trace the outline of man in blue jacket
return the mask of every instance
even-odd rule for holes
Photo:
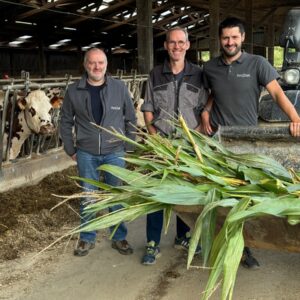
[[[91,123],[97,124],[107,129],[114,129],[132,139],[135,138],[135,131],[136,117],[132,101],[127,88],[123,82],[106,75],[107,65],[107,58],[105,54],[101,49],[93,48],[86,52],[84,59],[84,67],[86,72],[80,80],[70,85],[66,93],[62,109],[60,132],[66,153],[77,163],[78,172],[80,177],[99,180],[100,172],[96,169],[103,164],[108,164],[125,167],[125,163],[123,159],[125,150],[130,150],[124,142],[116,138],[109,133],[98,128]],[[116,249],[119,253],[126,255],[133,253],[133,250],[126,239],[127,231],[126,225],[122,223],[115,232],[112,239],[112,248]],[[74,251],[74,255],[79,256],[84,256],[88,254],[90,249],[95,248],[96,231],[90,231],[88,232],[81,232],[79,241]],[[80,205],[81,225],[87,222],[94,216],[88,216],[82,212],[84,208],[92,199],[88,198],[83,198]],[[121,180],[106,172],[103,173],[105,183],[114,186],[121,185]],[[82,181],[82,187],[86,190],[95,190],[97,187]],[[115,206],[109,209],[112,211],[122,208],[119,206]],[[73,127],[75,127],[75,142],[73,135]],[[110,228],[112,233],[114,228]]]

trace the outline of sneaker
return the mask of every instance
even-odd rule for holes
[[[175,236],[174,248],[181,250],[189,251],[189,247],[190,239],[191,237],[187,235],[180,238],[176,237]],[[200,245],[197,245],[197,247],[195,251],[195,254],[199,254],[201,253],[201,249]]]
[[[249,248],[248,247],[244,247],[242,259],[241,257],[241,265],[246,268],[250,269],[254,269],[259,268],[260,265],[259,264],[257,260],[253,257],[251,252]]]
[[[161,256],[160,249],[158,245],[157,244],[156,246],[154,241],[150,241],[147,245],[146,248],[146,252],[142,259],[142,264],[147,265],[152,265],[156,263],[156,258],[158,258]]]
[[[82,240],[79,240],[75,249],[74,250],[74,255],[77,256],[85,256],[90,252],[88,251],[94,248],[95,248],[95,243],[91,242],[87,242]]]
[[[125,255],[129,255],[133,253],[133,250],[129,243],[128,244],[127,240],[122,240],[120,241],[113,241],[112,244],[112,248],[117,250],[120,254]]]

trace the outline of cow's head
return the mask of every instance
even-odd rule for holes
[[[36,133],[43,134],[48,134],[53,133],[54,127],[51,121],[51,116],[50,111],[52,107],[49,97],[47,97],[44,91],[40,90],[36,90],[31,92],[24,98],[18,100],[18,105],[20,109],[24,111],[24,117],[29,129]]]
[[[45,93],[48,98],[49,96],[50,102],[53,108],[57,109],[61,107],[62,106],[63,98],[61,95],[62,91],[61,88],[53,87],[46,89]]]

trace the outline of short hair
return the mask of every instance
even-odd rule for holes
[[[97,51],[98,53],[98,51],[103,53],[106,59],[107,62],[107,58],[105,53],[102,49],[94,47],[93,47],[89,49],[85,52],[83,63],[85,65],[86,65],[88,58],[89,53],[95,51]]]
[[[166,33],[166,41],[169,41],[170,37],[170,33],[177,30],[184,32],[186,39],[187,42],[188,40],[188,34],[187,29],[179,26],[174,27],[169,29],[168,30]]]
[[[219,24],[219,36],[221,36],[223,29],[226,28],[239,27],[241,34],[245,33],[245,27],[243,21],[235,17],[228,17]]]

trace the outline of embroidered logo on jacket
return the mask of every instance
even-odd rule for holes
[[[246,74],[244,73],[242,74],[237,74],[236,73],[237,77],[246,78],[247,76],[247,78],[252,76],[250,74]]]
[[[114,110],[120,110],[122,108],[118,106],[111,106],[111,109]]]

